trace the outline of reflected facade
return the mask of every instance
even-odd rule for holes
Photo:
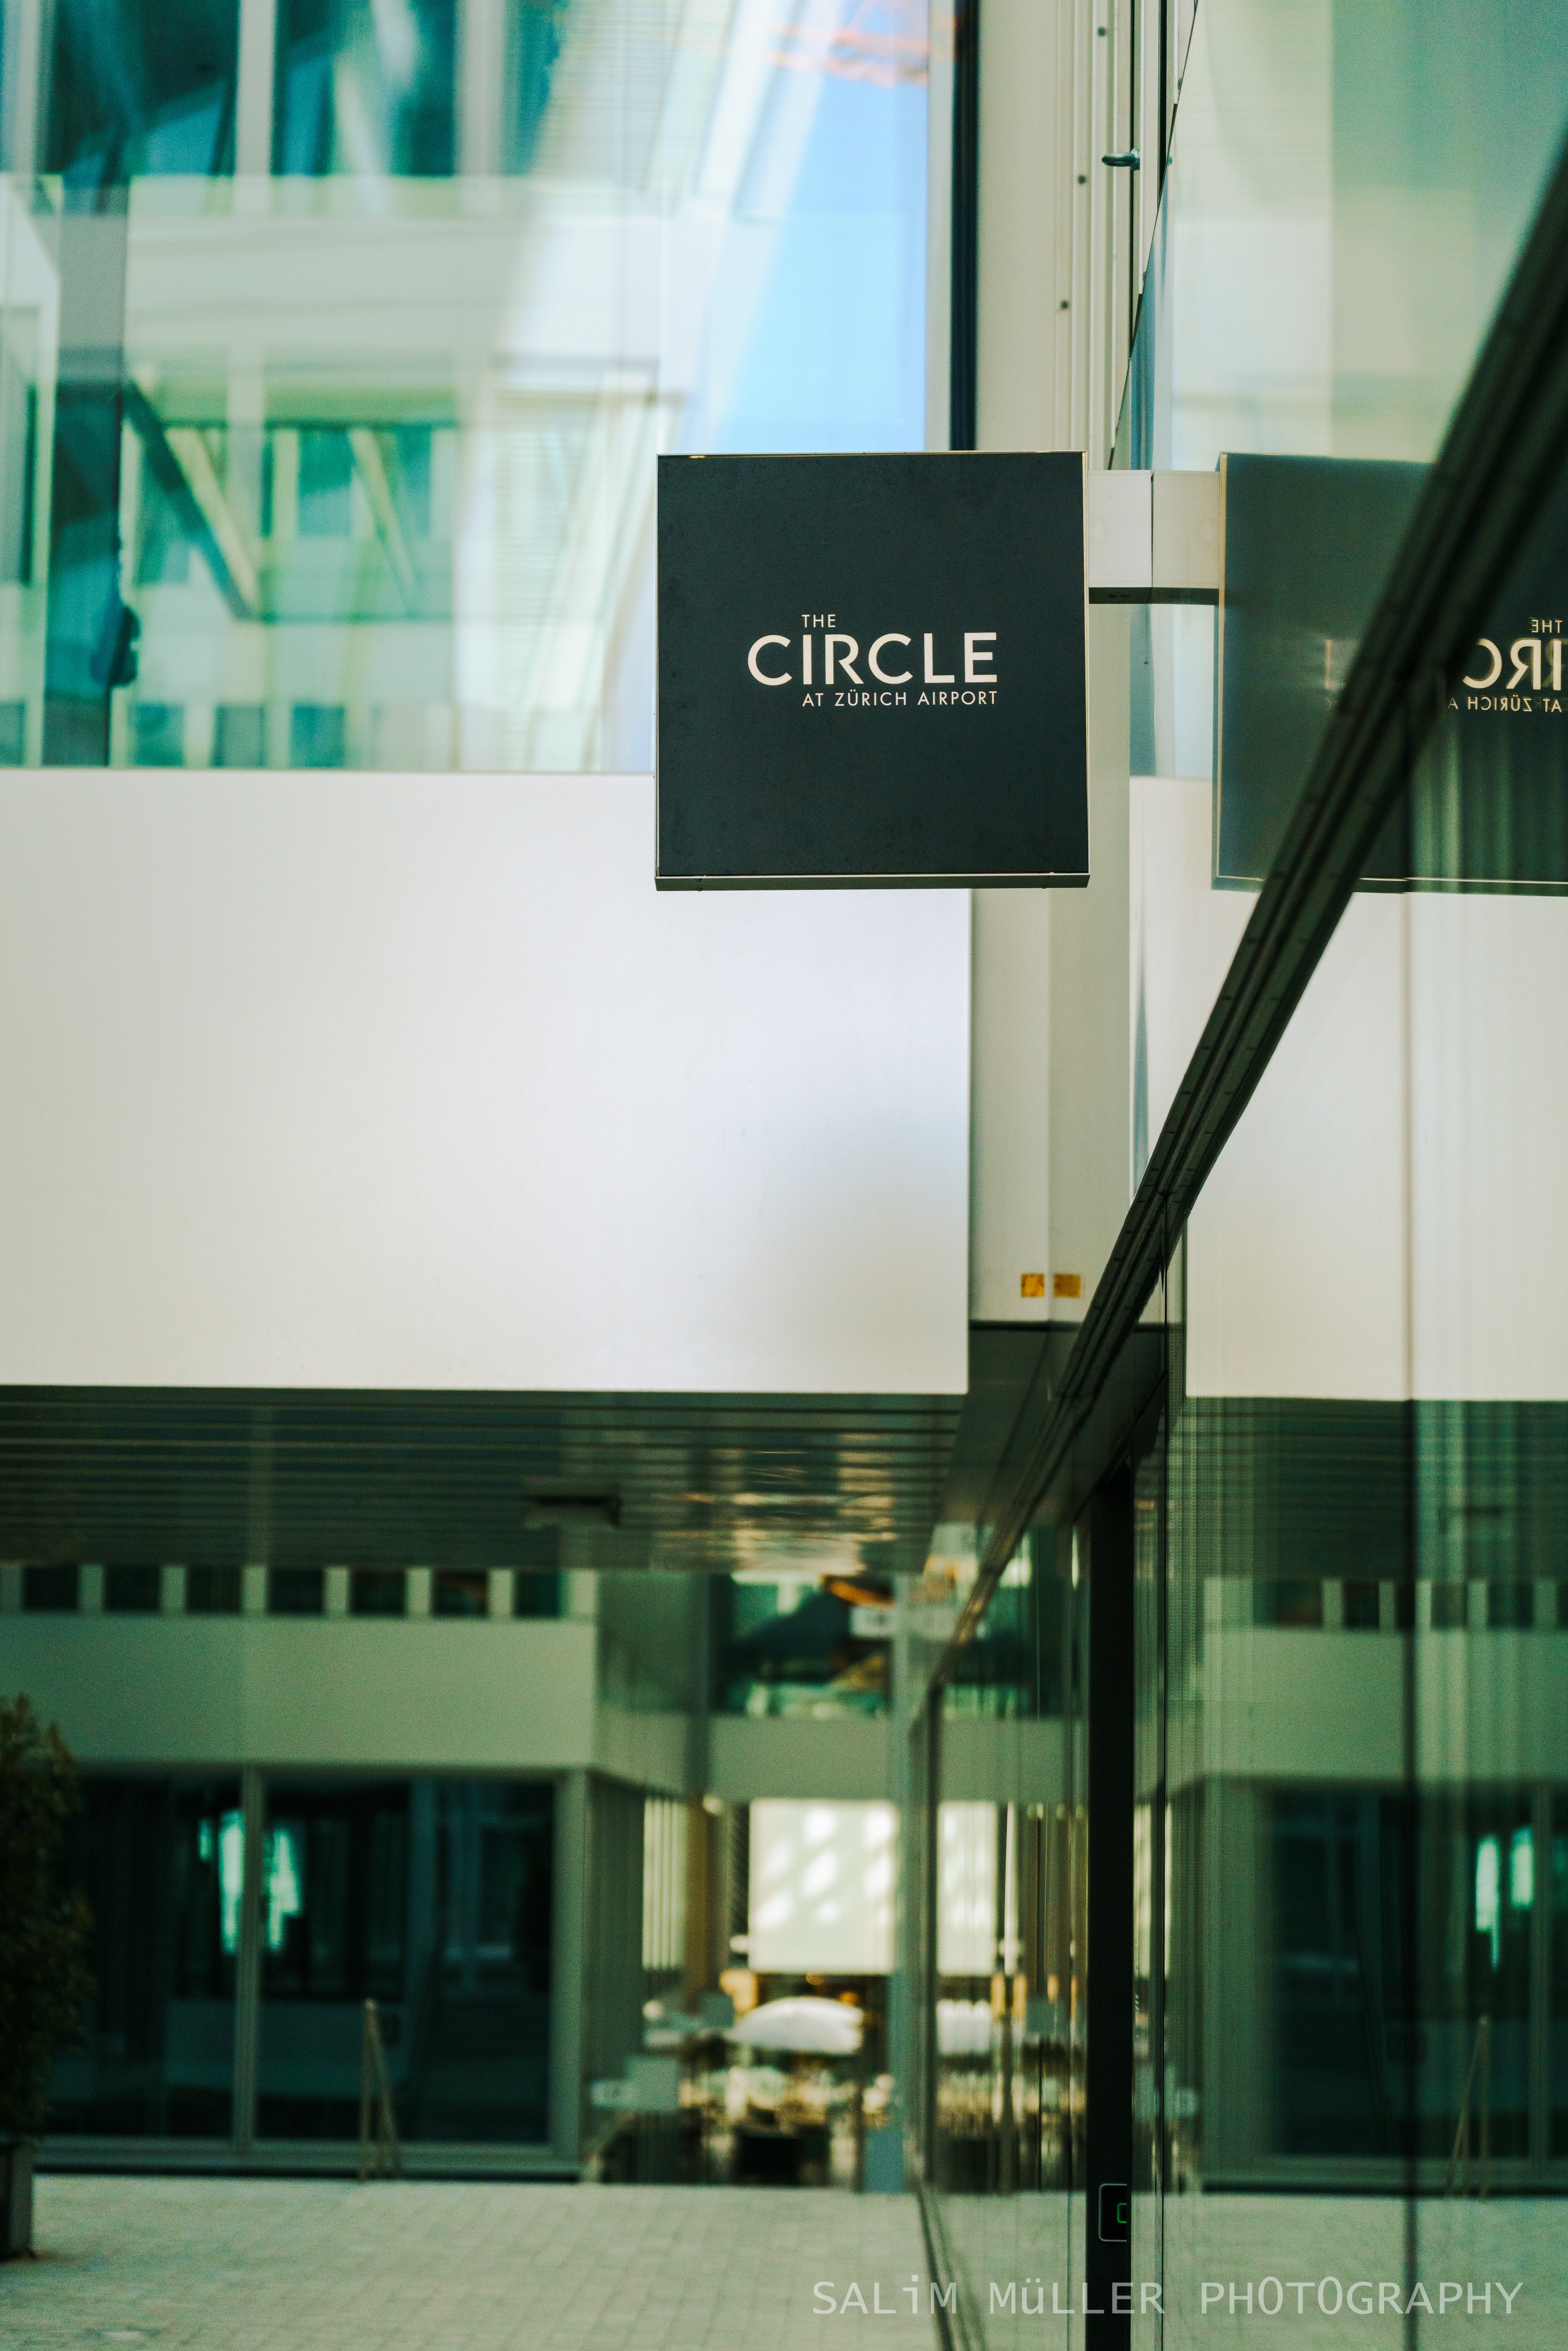
[[[923,445],[926,52],[913,28],[896,41],[845,7],[774,39],[747,19],[610,0],[423,0],[389,11],[338,0],[184,0],[179,8],[8,10],[0,281],[0,758],[11,764],[193,768],[638,770],[651,767],[653,460],[660,451]]]
[[[1253,2342],[1303,2316],[1315,2338],[1420,2343],[1500,2322],[1531,2343],[1552,2341],[1568,2235],[1565,1644],[1562,1254],[1550,1192],[1561,1160],[1563,1088],[1548,1040],[1567,986],[1561,479],[1515,544],[1469,654],[1423,686],[1432,715],[1357,888],[1190,1215],[1168,1235],[1168,1269],[981,1619],[941,1658],[917,1728],[919,2021],[916,2105],[925,2204],[964,2344]],[[1264,883],[1301,844],[1296,806],[1562,146],[1563,25],[1549,9],[1432,15],[1203,0],[1184,53],[1117,447],[1118,463],[1222,472],[1227,551],[1220,608],[1146,605],[1131,621],[1134,1182],[1145,1175]]]
[[[62,2058],[52,2097],[52,2127],[72,2136],[127,2136],[180,2139],[225,2137],[232,2128],[236,1962],[244,1873],[244,1841],[239,1782],[148,1778],[89,1779],[68,1863],[91,1905],[95,1936],[89,1961],[97,1987],[84,2022],[80,2047]]]
[[[1568,1122],[1555,1043],[1568,983],[1563,475],[1547,483],[1443,670],[1416,668],[1384,820],[1291,993],[1281,979],[1256,1068],[1188,1192],[1160,1161],[1258,968],[1270,906],[1329,852],[1301,817],[1377,648],[1406,535],[1445,491],[1440,454],[1562,150],[1568,47],[1562,11],[1208,0],[1170,11],[1079,162],[1124,176],[1100,205],[1104,285],[1135,289],[1096,359],[1094,458],[1218,483],[1225,583],[1090,614],[1100,961],[1071,963],[1075,910],[1054,903],[1041,958],[1064,1064],[1101,990],[1126,1031],[1085,1083],[1051,1094],[1046,1173],[1064,1196],[1126,1113],[1104,1249],[1063,1257],[1044,1215],[1007,1278],[1027,1350],[886,1453],[800,1447],[800,1397],[591,1391],[421,1441],[453,1524],[483,1483],[505,1540],[429,1557],[405,1531],[331,1566],[275,1540],[271,1425],[237,1439],[251,1564],[7,1563],[0,1595],[41,1675],[90,1692],[99,1744],[79,1851],[99,1933],[98,2005],[58,2080],[59,2126],[106,2161],[132,2138],[344,2167],[356,2131],[365,2002],[376,2003],[398,2125],[423,2164],[571,2172],[611,2181],[918,2189],[955,2351],[1250,2339],[1286,2317],[1403,2346],[1500,2322],[1544,2346],[1568,2251],[1568,1270],[1558,1196]],[[925,44],[858,7],[777,27],[579,0],[368,10],[349,0],[180,17],[56,16],[33,150],[6,118],[0,743],[12,765],[604,771],[649,762],[653,457],[660,449],[910,447],[923,439]],[[124,1645],[142,1636],[140,1703],[210,1678],[231,1704],[190,1767],[109,1768]],[[1127,1202],[1160,1211],[1159,1274],[1102,1352]],[[363,1520],[351,1430],[334,1526]]]

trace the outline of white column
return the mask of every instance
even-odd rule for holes
[[[237,2151],[249,2152],[255,2137],[262,1955],[265,1819],[265,1785],[260,1769],[246,1765],[241,1772],[241,1805],[244,1826],[244,1865],[236,1969],[234,2066],[234,2140]]]
[[[48,78],[45,70],[43,0],[7,0],[0,44],[0,88],[3,91],[4,162],[6,169],[18,182],[25,182],[39,170],[43,149],[43,114]]]
[[[562,1774],[557,1782],[554,1846],[550,2018],[550,2128],[553,2152],[565,2160],[575,2161],[580,2153],[583,2029],[589,1846],[588,1773],[580,1770]]]
[[[235,168],[236,178],[266,178],[271,172],[277,15],[276,0],[240,0]]]
[[[494,176],[502,172],[502,112],[507,90],[506,15],[502,0],[459,0],[457,17],[456,141],[458,172],[466,176]]]
[[[1092,606],[1089,614],[1091,882],[1085,890],[1055,893],[1051,916],[1050,1202],[1051,1276],[1081,1276],[1081,1294],[1051,1301],[1054,1319],[1081,1321],[1130,1203],[1132,1160],[1131,1092],[1132,1071],[1129,851],[1129,608]]]

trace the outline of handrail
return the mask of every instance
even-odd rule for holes
[[[1490,2156],[1491,2093],[1490,2015],[1483,2014],[1479,2018],[1472,2054],[1464,2086],[1455,2139],[1445,2179],[1444,2196],[1454,2194],[1456,2176],[1462,2170],[1465,2194],[1469,2192],[1469,2184],[1471,2092],[1479,2064],[1481,2074],[1480,2134],[1479,2166],[1479,2197],[1484,2200],[1490,2193]]]
[[[361,2180],[402,2176],[402,2159],[392,2102],[391,2081],[376,2001],[368,1998],[363,2003],[358,2177]]]

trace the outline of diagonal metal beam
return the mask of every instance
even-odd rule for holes
[[[228,609],[236,619],[256,620],[261,617],[257,568],[219,481],[202,434],[194,428],[168,428],[139,385],[128,381],[124,388],[125,415],[141,440],[146,465],[178,515],[187,537],[200,549]]]

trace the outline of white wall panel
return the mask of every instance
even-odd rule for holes
[[[973,893],[973,977],[970,1312],[976,1321],[1047,1321],[1052,1313],[1048,1278],[1039,1296],[1024,1296],[1022,1277],[1031,1272],[1047,1277],[1050,1267],[1051,954],[1052,892],[981,889]]]
[[[1568,904],[1559,898],[1433,895],[1410,900],[1413,1356],[1417,1396],[1544,1401],[1568,1399],[1568,1221],[1563,1209],[1568,1166],[1568,1072],[1562,1043],[1568,1002]]]
[[[1558,1041],[1568,993],[1568,904],[1547,897],[1362,893],[1352,902],[1257,1092],[1213,1172],[1189,1225],[1187,1376],[1192,1394],[1538,1401],[1568,1399],[1568,1230],[1560,1202],[1568,1151],[1568,1087]]]
[[[1133,778],[1130,829],[1134,1024],[1142,1023],[1143,1128],[1152,1150],[1207,1022],[1255,902],[1255,893],[1213,888],[1211,839],[1212,783],[1207,778]]]
[[[1406,898],[1377,894],[1354,898],[1253,1097],[1220,1156],[1188,1223],[1186,1384],[1191,1394],[1396,1399],[1407,1394],[1406,1312],[1404,967]]]
[[[655,894],[649,778],[53,771],[8,775],[0,785],[0,1091],[8,1110],[0,1171],[0,1382],[958,1393],[966,1384],[969,969],[967,893]]]
[[[759,1972],[889,1973],[893,1966],[898,1815],[888,1802],[756,1801],[750,1806],[749,1964]]]
[[[596,1739],[611,1718],[594,1713],[595,1630],[591,1624],[532,1620],[479,1623],[252,1617],[5,1614],[2,1624],[6,1687],[26,1690],[44,1721],[56,1720],[78,1761],[99,1769],[129,1764],[225,1769],[253,1761],[277,1768],[466,1771],[581,1768],[597,1761]],[[642,1736],[644,1751],[669,1718],[651,1717]]]

